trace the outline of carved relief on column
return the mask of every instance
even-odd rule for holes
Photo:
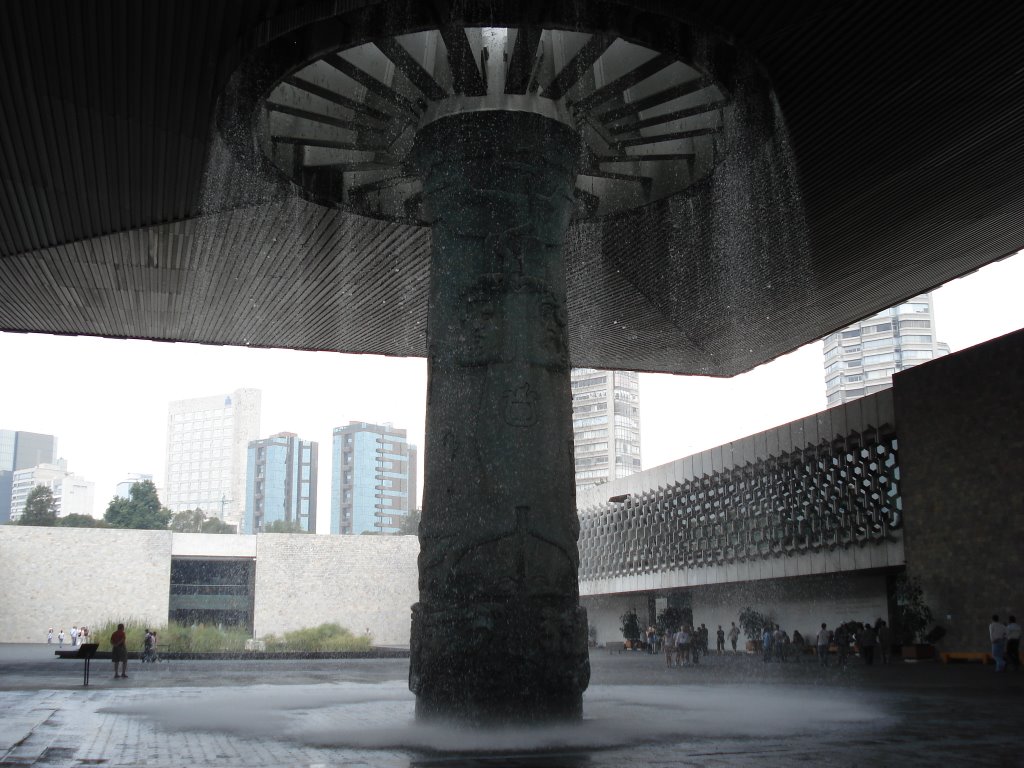
[[[456,716],[468,719],[578,717],[589,676],[586,615],[578,605],[578,532],[571,441],[571,395],[561,246],[574,202],[573,134],[560,124],[522,113],[464,115],[448,121],[442,141],[421,134],[418,155],[424,174],[425,201],[434,218],[429,337],[431,398],[428,419],[420,565],[420,602],[414,607],[410,680],[420,715]]]

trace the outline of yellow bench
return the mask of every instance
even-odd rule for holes
[[[994,660],[990,653],[984,652],[942,652],[940,656],[942,663],[959,662],[979,662],[985,664],[994,663]]]

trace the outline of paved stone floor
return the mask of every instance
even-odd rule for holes
[[[402,766],[549,766],[569,768],[692,766],[791,766],[801,762],[832,766],[1024,766],[1024,674],[996,675],[991,667],[929,663],[823,669],[814,664],[767,664],[746,655],[711,657],[700,666],[666,670],[663,659],[641,654],[592,654],[593,681],[585,700],[585,723],[570,727],[479,729],[415,725],[412,698],[405,687],[407,660],[131,663],[127,680],[113,680],[110,662],[94,662],[90,687],[82,687],[81,662],[56,660],[46,645],[0,646],[0,764],[16,766]]]

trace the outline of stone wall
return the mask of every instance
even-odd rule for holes
[[[72,625],[97,625],[109,618],[164,625],[168,619],[171,559],[175,557],[256,557],[254,635],[277,634],[326,622],[337,622],[359,635],[368,628],[376,644],[401,645],[409,642],[410,607],[418,598],[417,568],[418,540],[411,536],[328,536],[274,534],[255,536],[179,534],[166,531],[0,526],[0,642],[44,642],[47,628],[70,630]]]
[[[0,642],[45,642],[47,629],[53,627],[56,634],[62,627],[67,634],[73,625],[95,627],[108,620],[137,620],[144,623],[164,624],[168,617],[172,534],[168,531],[155,531],[17,526],[4,525],[0,530]]]
[[[335,621],[358,635],[369,629],[375,643],[385,645],[403,645],[409,642],[411,607],[418,599],[417,556],[420,548],[415,536],[313,536],[301,534],[266,534],[257,536],[256,595],[254,630],[257,637]]]
[[[936,621],[949,630],[943,647],[968,650],[984,650],[988,645],[987,626],[992,614],[1024,616],[1021,544],[1024,539],[1024,331],[1017,332],[895,375],[894,389],[903,476],[906,557],[909,575],[919,578]]]

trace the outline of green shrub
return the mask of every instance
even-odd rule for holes
[[[368,651],[372,646],[372,638],[366,635],[356,637],[348,630],[335,623],[327,623],[315,627],[305,628],[285,633],[282,639],[269,634],[263,638],[268,651],[324,652],[329,651]]]
[[[143,647],[146,628],[157,631],[158,649],[197,653],[244,650],[245,642],[252,636],[246,629],[231,627],[220,629],[215,626],[198,625],[194,627],[172,622],[162,626],[147,625],[133,619],[124,620],[128,651],[140,651]],[[109,621],[94,629],[90,627],[90,635],[93,641],[100,644],[100,651],[110,651],[110,637],[119,622]]]
[[[143,649],[146,628],[156,631],[158,636],[158,650],[193,653],[207,653],[243,651],[251,635],[247,630],[235,627],[220,628],[210,625],[189,626],[174,622],[161,626],[148,625],[134,619],[128,619],[124,622],[129,652]],[[338,624],[331,623],[285,633],[283,637],[268,635],[262,638],[268,651],[324,652],[341,651],[369,651],[372,647],[372,639],[369,635],[356,636]],[[109,621],[90,630],[91,641],[99,643],[101,652],[111,650],[110,637],[119,622]]]

